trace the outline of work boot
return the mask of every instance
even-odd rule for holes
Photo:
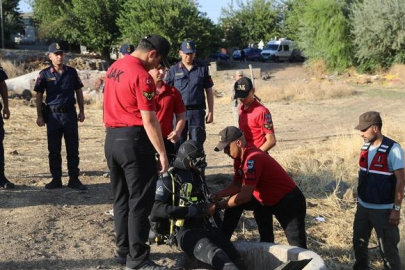
[[[125,256],[123,255],[118,254],[117,257],[114,258],[115,262],[119,264],[124,265],[126,264],[126,254]]]
[[[85,190],[88,188],[84,185],[83,185],[79,179],[70,179],[68,183],[68,187],[74,189],[81,190]]]
[[[52,181],[45,185],[45,189],[53,189],[62,188],[62,182],[60,178],[53,178]]]
[[[16,186],[11,182],[4,176],[0,178],[0,187],[3,187],[5,189],[12,189]]]
[[[136,268],[132,268],[126,267],[125,270],[164,270],[175,269],[179,269],[177,268],[169,268],[164,266],[160,266],[153,262],[154,261],[147,260],[146,261],[137,267]]]

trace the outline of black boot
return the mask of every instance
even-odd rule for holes
[[[62,182],[60,178],[53,178],[52,181],[45,185],[45,189],[53,189],[62,188]]]
[[[16,186],[5,177],[4,172],[1,172],[0,175],[0,187],[2,187],[6,189],[12,189]]]
[[[77,178],[73,179],[69,179],[68,186],[70,188],[80,190],[86,190],[87,188],[86,186],[82,184],[80,180]]]

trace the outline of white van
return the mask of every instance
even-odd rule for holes
[[[289,60],[290,62],[299,61],[303,61],[304,58],[300,51],[294,48],[294,42],[283,38],[282,39],[269,41],[264,47],[261,53],[264,61],[271,60],[277,62],[285,60]]]

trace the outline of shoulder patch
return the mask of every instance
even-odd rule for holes
[[[148,92],[144,91],[143,94],[143,95],[146,99],[150,101],[155,96],[155,92]]]
[[[264,124],[264,127],[269,130],[271,130],[273,127],[273,123],[266,123],[268,124]]]
[[[272,118],[270,112],[269,114],[265,114],[265,119],[267,123],[271,123],[272,122]]]
[[[255,178],[255,161],[253,160],[247,160],[247,165],[246,176],[246,180],[254,180]]]

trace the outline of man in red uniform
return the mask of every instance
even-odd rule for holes
[[[255,146],[266,152],[276,145],[276,140],[272,118],[272,117],[268,109],[255,98],[255,91],[252,82],[248,77],[238,79],[234,86],[235,90],[235,98],[239,100],[241,104],[239,108],[239,127],[244,133],[247,143]]]
[[[244,209],[254,210],[255,218],[259,225],[262,219],[267,220],[267,216],[274,214],[284,230],[289,244],[295,246],[306,248],[305,218],[306,212],[306,203],[304,195],[276,160],[266,153],[251,145],[247,145],[245,137],[241,130],[233,126],[228,126],[219,133],[220,137],[220,141],[214,151],[223,151],[234,160],[234,175],[233,182],[226,188],[213,195],[213,199],[218,200],[224,197],[230,197],[218,203],[218,207],[225,210],[223,223],[221,229],[230,239],[236,227],[240,217]]]
[[[175,156],[176,152],[175,148],[175,144],[179,139],[182,131],[185,125],[185,111],[186,109],[180,93],[177,89],[163,82],[167,70],[162,66],[149,71],[154,80],[156,87],[156,94],[155,96],[157,104],[157,109],[156,113],[159,121],[166,150],[169,160],[172,160]],[[173,130],[173,121],[174,115],[176,118],[176,123]]]
[[[170,50],[170,43],[164,38],[158,35],[152,35],[141,40],[133,53],[118,60],[108,69],[105,79],[104,107],[104,123],[106,127],[105,153],[110,173],[110,179],[114,196],[114,222],[118,257],[117,262],[126,264],[126,269],[151,269],[160,270],[168,268],[158,266],[149,260],[150,247],[146,244],[150,226],[148,218],[153,205],[158,171],[155,159],[155,150],[159,156],[160,173],[166,172],[168,168],[168,162],[159,123],[156,116],[155,85],[153,80],[148,71],[162,64],[169,66],[166,58]]]

